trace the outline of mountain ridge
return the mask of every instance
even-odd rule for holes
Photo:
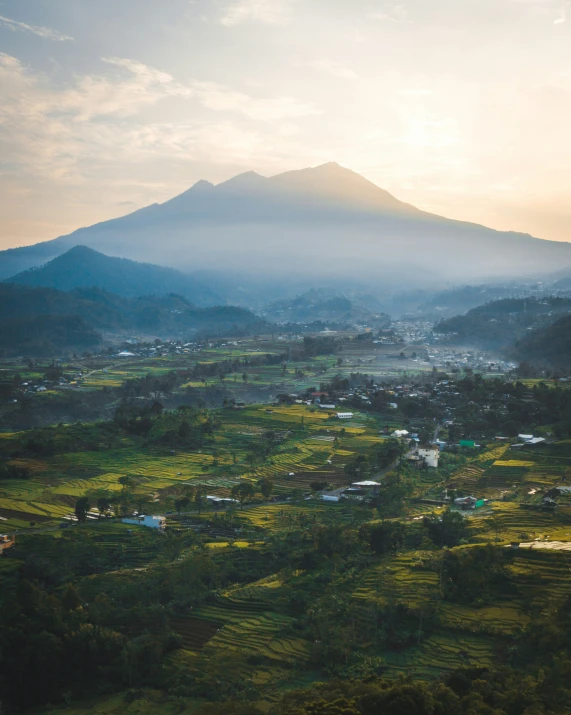
[[[212,305],[224,302],[218,295],[192,277],[171,268],[133,261],[127,258],[108,256],[87,246],[77,245],[43,265],[31,268],[8,278],[4,282],[33,287],[45,287],[68,291],[78,288],[88,288],[95,287],[123,297],[136,297],[141,295],[179,293],[198,306]]]
[[[119,218],[111,219],[34,246],[0,252],[0,278],[5,278],[50,259],[81,243],[100,252],[189,271],[212,270],[274,276],[314,276],[318,279],[330,278],[361,279],[391,287],[441,285],[443,281],[453,284],[549,274],[571,264],[571,246],[514,232],[505,232],[430,214],[401,201],[358,174],[335,163],[286,172],[267,178],[253,172],[245,172],[217,185],[202,181],[161,204],[153,204]]]

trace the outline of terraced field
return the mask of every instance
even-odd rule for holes
[[[216,621],[203,618],[189,617],[175,617],[171,619],[171,627],[182,637],[183,648],[188,651],[196,652],[201,650],[214,636],[222,627],[223,623]]]
[[[313,407],[296,406],[268,408],[253,406],[241,411],[225,410],[220,413],[222,424],[212,445],[206,449],[172,454],[160,454],[136,447],[59,454],[42,460],[20,459],[17,465],[26,467],[31,473],[31,479],[5,481],[0,492],[0,517],[6,519],[6,529],[25,529],[31,521],[55,521],[69,512],[77,498],[96,489],[122,490],[119,480],[123,475],[137,479],[137,491],[160,499],[162,490],[178,485],[189,484],[205,486],[212,493],[227,496],[239,479],[244,478],[257,482],[261,477],[271,477],[275,483],[275,494],[283,494],[296,489],[307,490],[312,480],[322,479],[340,487],[348,482],[342,468],[348,461],[382,441],[377,432],[376,424],[368,417],[358,416],[354,423],[341,425]],[[285,441],[267,461],[252,468],[246,464],[246,454],[269,429],[285,435]],[[332,443],[336,436],[341,436],[341,445],[336,446]]]
[[[415,608],[420,606],[439,593],[439,581],[438,574],[432,569],[424,565],[424,555],[419,551],[397,556],[383,563],[368,570],[361,579],[359,585],[353,593],[354,598],[366,601],[387,602],[396,597],[404,601],[411,607]]]

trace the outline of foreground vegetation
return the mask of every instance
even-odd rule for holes
[[[0,557],[0,699],[3,712],[96,713],[150,712],[183,713],[400,713],[526,715],[567,712],[569,697],[569,570],[571,566],[571,499],[561,488],[571,473],[570,392],[554,385],[510,383],[464,375],[453,381],[434,374],[416,376],[422,396],[374,397],[373,376],[356,372],[348,352],[305,356],[308,367],[228,348],[190,366],[186,357],[161,358],[126,368],[103,368],[85,378],[76,390],[88,400],[106,398],[107,419],[7,430],[0,435],[0,511],[2,530],[16,533],[16,543]],[[393,429],[404,427],[429,439],[436,433],[453,443],[466,435],[477,436],[481,445],[442,452],[438,469],[416,469],[404,459],[409,446],[390,437]],[[315,404],[296,403],[289,390],[275,390],[280,377],[305,398],[314,388],[354,392],[353,419],[343,422]],[[382,486],[359,501],[323,502],[319,495],[365,479],[380,480]],[[546,435],[547,442],[514,450],[491,436],[500,429],[508,437],[524,428]],[[166,533],[122,523],[120,517],[133,513],[167,513]],[[256,382],[274,386],[277,400],[244,404],[239,398]],[[466,513],[450,507],[450,498],[471,494],[488,500],[482,508]],[[241,394],[221,392],[216,409],[203,400],[208,383],[236,385]],[[235,500],[218,507],[208,496]],[[187,361],[173,370],[173,360]]]

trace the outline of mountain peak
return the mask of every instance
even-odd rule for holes
[[[400,201],[386,191],[357,173],[334,162],[328,162],[317,166],[304,169],[291,171],[273,176],[269,181],[283,190],[299,193],[308,198],[312,198],[335,205],[360,210],[395,213],[410,213],[419,211],[413,207]]]
[[[85,258],[83,257],[91,258],[97,255],[102,256],[104,255],[94,249],[84,245],[76,245],[68,250],[68,251],[58,256],[58,259],[61,259],[65,257],[78,258]]]
[[[210,190],[214,188],[214,184],[206,180],[199,180],[192,186],[190,190],[193,191],[206,190],[206,191]]]
[[[234,189],[238,188],[239,189],[245,188],[246,189],[255,188],[267,185],[268,179],[259,174],[254,171],[248,171],[237,175],[228,180],[221,183],[216,186],[216,190]]]
[[[314,167],[314,170],[336,170],[340,169],[344,171],[351,171],[342,166],[337,162],[331,161]]]

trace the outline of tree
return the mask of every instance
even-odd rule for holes
[[[132,476],[127,475],[119,477],[118,482],[120,484],[123,486],[124,490],[128,490],[134,488],[136,484],[136,480]]]
[[[406,526],[400,522],[385,521],[379,524],[366,524],[361,528],[360,535],[361,539],[367,541],[371,549],[377,554],[383,554],[396,551],[403,545],[406,532]]]
[[[87,512],[88,512],[90,508],[90,504],[88,496],[83,496],[76,501],[75,507],[74,511],[77,518],[78,522],[82,523],[86,521]]]
[[[253,474],[255,470],[255,466],[259,458],[258,452],[252,451],[246,455],[246,460],[250,467],[250,470]]]
[[[247,481],[243,481],[236,485],[232,489],[232,496],[240,501],[241,509],[243,508],[243,504],[246,499],[251,496],[255,493],[255,489],[252,483]]]
[[[183,496],[175,500],[174,504],[178,515],[180,515],[181,510],[188,506],[190,502],[190,498],[186,496]]]
[[[62,605],[64,609],[68,611],[72,611],[78,609],[82,604],[81,600],[76,588],[73,584],[69,583],[66,587],[62,595]]]
[[[329,483],[325,480],[315,480],[310,483],[310,487],[312,491],[317,492],[322,491],[326,489]]]
[[[206,493],[203,487],[198,487],[195,492],[194,499],[198,509],[200,515],[204,505]]]
[[[431,519],[425,516],[423,523],[427,530],[432,541],[438,546],[452,547],[458,545],[462,539],[466,537],[468,533],[468,529],[464,517],[458,512],[448,510],[443,513],[441,518],[437,518]]]
[[[113,493],[104,489],[100,489],[93,492],[91,496],[95,501],[97,508],[99,512],[99,519],[103,516],[109,511],[113,497]]]
[[[153,417],[157,417],[161,415],[163,411],[164,408],[162,404],[157,400],[155,400],[151,406],[150,409],[151,414]]]
[[[258,483],[261,493],[265,500],[269,499],[273,491],[274,487],[274,481],[267,477],[263,477]]]

